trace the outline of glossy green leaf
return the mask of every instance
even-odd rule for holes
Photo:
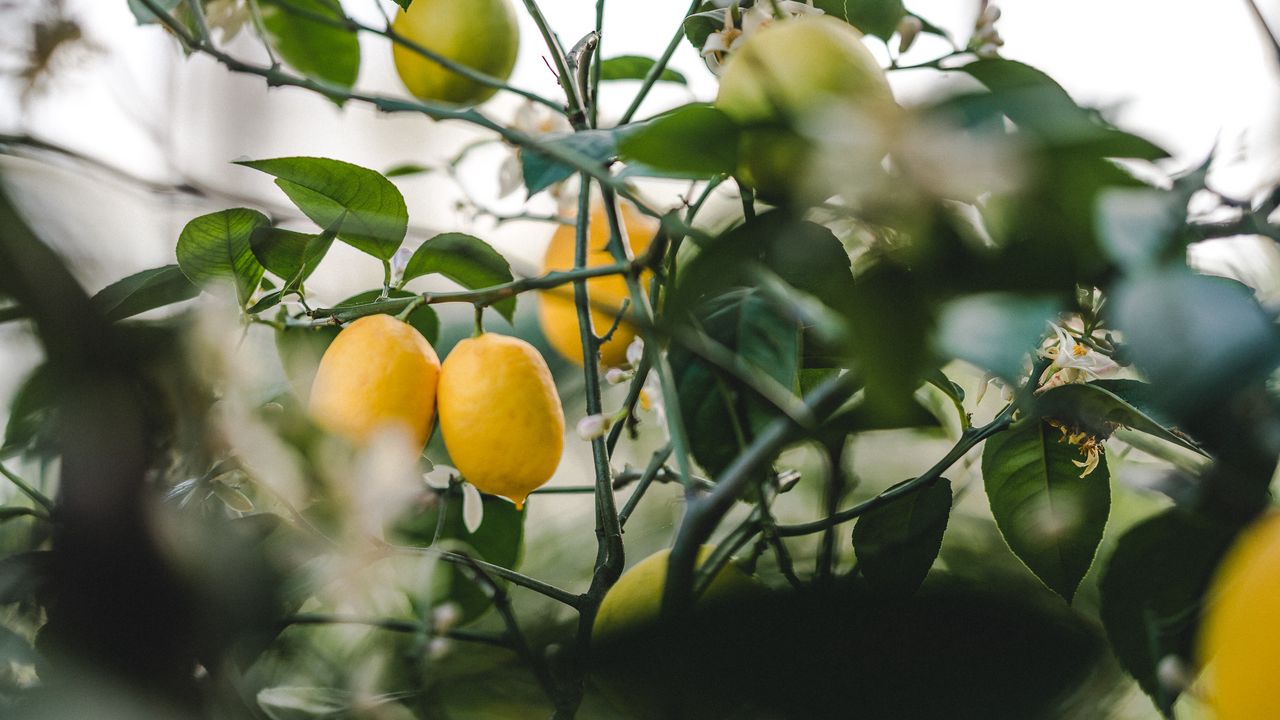
[[[120,320],[155,309],[194,298],[199,294],[199,289],[191,282],[177,265],[168,265],[161,267],[142,271],[113,283],[97,293],[93,299],[106,318],[112,321]]]
[[[483,511],[482,522],[475,533],[467,532],[463,516],[463,493],[458,487],[452,486],[423,509],[410,511],[397,523],[395,533],[405,543],[417,546],[449,547],[494,564],[513,569],[519,564],[523,549],[525,510],[517,510],[508,500],[488,495],[482,495]],[[460,604],[465,621],[477,617],[490,605],[489,599],[465,571],[452,564],[439,563],[433,589],[432,605],[450,601]],[[434,496],[436,491],[426,491]]]
[[[1060,431],[1037,418],[1026,420],[987,440],[982,459],[982,472],[991,509],[1001,533],[1011,549],[1044,584],[1069,602],[1091,565],[1104,531],[1110,508],[1110,475],[1104,455],[1091,475],[1081,477],[1082,469],[1073,463],[1086,460],[1076,446],[1068,444]]]
[[[581,156],[585,161],[603,167],[617,155],[615,135],[613,131],[590,130],[551,137],[541,141],[541,145],[562,149]],[[532,196],[553,185],[567,179],[577,172],[576,168],[539,151],[527,148],[520,151],[522,175],[528,194]]]
[[[1023,375],[1026,358],[1037,348],[1048,327],[1047,322],[1054,319],[1062,304],[1052,297],[1032,297],[1010,293],[985,293],[965,296],[946,303],[942,308],[935,340],[941,353],[971,363],[1013,383]]]
[[[1107,436],[1118,426],[1128,427],[1151,435],[1201,454],[1205,454],[1203,450],[1189,438],[1166,427],[1105,387],[1095,383],[1068,384],[1050,390],[1037,397],[1035,404],[1036,411],[1042,416],[1069,423],[1095,435]]]
[[[358,76],[361,59],[360,46],[356,32],[342,25],[348,21],[339,4],[325,0],[258,0],[269,41],[285,62],[306,76],[345,88],[352,88]]]
[[[773,406],[731,374],[677,342],[672,345],[670,359],[686,427],[698,429],[690,435],[693,457],[713,476],[724,469],[762,426],[779,413]],[[794,393],[798,383],[800,327],[793,319],[782,314],[757,292],[738,290],[715,299],[700,309],[696,324],[709,338],[735,354],[746,369]]]
[[[383,172],[384,176],[390,178],[411,176],[433,172],[437,169],[416,163],[404,163],[391,167]]]
[[[715,175],[732,173],[737,169],[738,128],[723,112],[708,104],[690,104],[672,110],[645,121],[618,129],[618,153],[626,163],[640,165],[644,172],[632,169],[629,173],[678,178],[705,178]]]
[[[951,510],[952,492],[950,481],[942,478],[915,491],[872,509],[859,518],[853,530],[852,539],[859,570],[876,589],[895,595],[909,595],[918,589],[938,555]]]
[[[601,79],[606,81],[617,80],[640,80],[645,78],[648,72],[657,64],[656,60],[648,57],[636,55],[625,55],[606,59],[600,63]],[[660,81],[671,82],[687,86],[687,80],[683,74],[668,67],[663,69],[658,78]]]
[[[276,183],[303,213],[321,228],[335,228],[339,239],[360,250],[383,260],[389,260],[400,246],[407,234],[408,214],[403,196],[393,183],[376,171],[333,159],[312,157],[290,157],[236,163],[277,177]]]
[[[438,273],[468,289],[481,289],[510,282],[513,278],[508,261],[488,244],[476,237],[461,233],[444,233],[425,241],[414,253],[406,266],[403,277],[404,282],[429,274]],[[492,306],[509,321],[513,321],[517,298],[513,296],[496,303]]]
[[[907,14],[901,0],[815,0],[814,5],[829,15],[845,20],[864,33],[886,40],[892,36],[902,18]]]
[[[1200,613],[1212,575],[1235,535],[1235,528],[1214,523],[1175,508],[1141,522],[1121,536],[1101,578],[1101,619],[1116,657],[1169,718],[1177,694],[1157,680],[1157,667],[1164,657],[1175,654],[1190,663],[1194,657]]]
[[[180,235],[176,250],[178,265],[191,282],[202,287],[215,283],[234,282],[239,301],[243,305],[256,289],[265,270],[251,251],[250,240],[255,230],[269,225],[270,221],[263,213],[252,209],[236,208],[205,215],[194,219],[186,225]]]
[[[251,239],[251,247],[255,255],[266,269],[285,281],[280,293],[285,294],[298,289],[313,272],[326,255],[332,245],[335,235],[331,230],[317,234],[300,233],[273,227],[265,227],[256,231]]]
[[[700,51],[708,38],[712,33],[722,30],[725,24],[725,10],[714,7],[713,3],[704,3],[698,11],[686,17],[682,25],[685,36],[694,47]]]

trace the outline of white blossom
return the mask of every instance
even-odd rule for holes
[[[464,525],[468,533],[474,534],[479,528],[483,519],[483,499],[478,489],[470,483],[464,482],[461,486],[463,497],[463,504],[462,508]]]
[[[577,424],[576,429],[577,433],[581,439],[589,441],[602,437],[608,430],[611,424],[610,419],[602,414],[594,414],[583,417]]]

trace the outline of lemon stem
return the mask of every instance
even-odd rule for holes
[[[483,322],[485,307],[484,305],[477,304],[474,308],[475,312],[474,317],[474,327],[472,337],[477,338],[481,336],[485,333]]]

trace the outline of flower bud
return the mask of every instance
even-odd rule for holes
[[[433,611],[432,616],[433,627],[436,634],[446,634],[456,626],[462,620],[462,613],[458,603],[449,602],[441,605]]]
[[[900,55],[908,51],[915,41],[923,29],[923,23],[918,17],[911,15],[905,15],[899,23],[896,30],[899,37],[898,52]]]
[[[602,437],[607,431],[611,423],[608,417],[601,414],[587,415],[579,421],[576,427],[577,434],[584,440],[590,441]]]
[[[606,371],[605,378],[606,382],[611,385],[616,385],[621,384],[630,379],[633,375],[619,368],[610,368]]]

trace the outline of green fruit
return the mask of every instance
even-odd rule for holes
[[[515,12],[509,0],[415,0],[408,11],[400,12],[393,24],[393,30],[406,39],[458,63],[504,81],[510,76],[517,57],[519,37]],[[409,47],[395,43],[393,53],[398,74],[410,92],[421,100],[473,106],[491,97],[496,90],[445,68]]]
[[[884,73],[862,41],[862,34],[850,25],[831,16],[808,16],[773,22],[749,36],[724,67],[716,106],[745,129],[740,142],[738,179],[771,200],[795,196],[810,167],[814,147],[800,132],[807,123],[819,122],[828,110],[856,111],[869,123],[890,122],[898,110]]]

